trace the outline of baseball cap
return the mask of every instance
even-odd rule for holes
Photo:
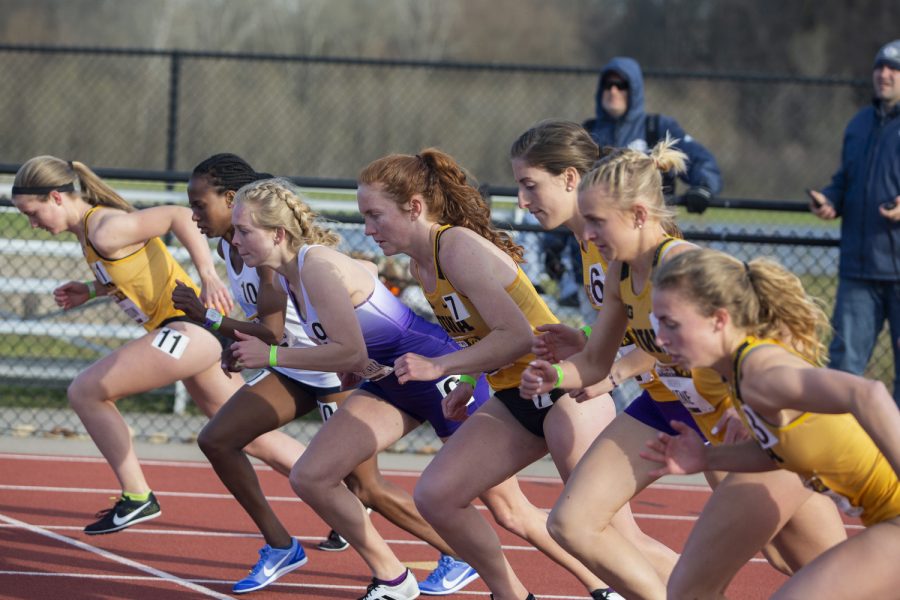
[[[900,39],[888,43],[881,48],[874,59],[873,69],[886,64],[894,69],[900,70]]]

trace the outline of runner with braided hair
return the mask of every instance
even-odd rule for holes
[[[442,439],[452,435],[460,423],[443,417],[440,404],[445,394],[455,392],[474,399],[458,418],[463,418],[484,400],[487,390],[485,381],[462,383],[454,376],[401,385],[391,367],[398,356],[411,351],[434,357],[459,348],[439,327],[423,320],[404,305],[379,281],[374,265],[353,259],[335,249],[339,237],[323,227],[289,181],[276,179],[260,181],[242,188],[234,199],[232,244],[248,266],[275,270],[306,334],[318,344],[309,348],[281,347],[238,332],[232,355],[243,366],[253,368],[269,366],[340,372],[345,382],[362,381],[314,437],[291,471],[290,481],[297,494],[350,543],[368,565],[374,578],[364,598],[370,600],[387,596],[401,600],[415,598],[420,593],[416,580],[375,529],[364,507],[342,482],[356,467],[428,420]],[[469,566],[457,583],[461,587],[479,576]]]

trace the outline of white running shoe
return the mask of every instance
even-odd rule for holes
[[[403,579],[398,585],[391,586],[381,583],[374,579],[367,589],[366,594],[358,600],[412,600],[416,598],[421,594],[416,580],[408,568]]]

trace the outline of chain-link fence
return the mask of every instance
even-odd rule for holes
[[[513,183],[506,154],[514,138],[541,118],[565,118],[580,122],[593,116],[597,69],[337,59],[310,57],[166,51],[0,46],[0,78],[15,83],[0,90],[0,162],[20,163],[34,155],[50,153],[100,167],[187,170],[214,152],[229,151],[242,155],[263,171],[312,177],[352,178],[370,161],[389,152],[416,152],[425,146],[438,146],[454,155],[478,180],[496,185]],[[862,80],[784,77],[740,74],[646,72],[647,111],[673,115],[690,134],[716,154],[724,173],[726,197],[799,198],[804,187],[822,187],[838,164],[842,132],[849,118],[870,99],[872,83]]]
[[[0,434],[51,436],[84,436],[84,430],[76,415],[67,407],[66,386],[81,369],[123,343],[144,333],[110,302],[100,299],[64,313],[55,306],[50,292],[63,281],[91,278],[77,241],[67,234],[51,238],[42,231],[30,231],[27,220],[8,205],[0,208],[0,258],[4,265],[0,288],[3,298],[0,321]],[[748,216],[736,222],[713,222],[684,214],[688,237],[746,260],[760,255],[774,257],[802,277],[810,293],[830,303],[834,293],[838,251],[833,236],[806,215],[779,226],[758,224],[773,220],[774,216],[742,211]],[[192,442],[204,421],[177,385],[118,402],[138,440]],[[409,285],[404,265],[387,261],[364,234],[358,216],[332,215],[344,250],[377,260],[383,277],[398,290],[402,298],[426,317],[432,316],[417,286]],[[516,238],[526,249],[526,272],[538,284],[552,309],[564,322],[581,326],[592,311],[560,303],[560,282],[548,276],[540,231],[534,226],[512,225]],[[869,374],[890,384],[892,370],[888,339],[881,339],[879,352]],[[426,425],[395,448],[425,451],[438,447],[431,430]],[[316,431],[316,417],[288,425],[287,432],[305,441]],[[173,254],[186,265],[190,263],[183,248],[172,247]]]

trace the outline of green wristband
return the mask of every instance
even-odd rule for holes
[[[269,367],[277,367],[277,352],[278,346],[271,344],[269,354]]]
[[[97,295],[93,279],[84,281],[84,282],[88,289],[89,300],[94,299],[98,296]]]
[[[580,330],[584,333],[586,338],[590,338],[592,331],[592,329],[590,325],[586,325],[580,328]]]
[[[463,374],[458,376],[458,381],[461,383],[466,383],[470,385],[474,388],[477,386],[477,380],[470,375]]]
[[[563,370],[560,364],[552,364],[557,373],[557,379],[553,389],[560,388],[563,382],[564,376]]]

